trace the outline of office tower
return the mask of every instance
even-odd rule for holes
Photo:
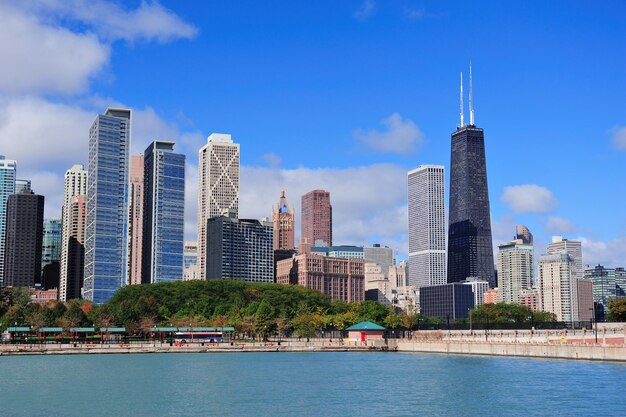
[[[208,137],[207,144],[199,150],[199,173],[198,204],[198,253],[199,279],[213,278],[208,276],[206,271],[207,239],[206,229],[208,219],[222,215],[230,211],[238,218],[240,163],[240,145],[232,142],[231,135],[214,133]]]
[[[392,306],[394,303],[395,294],[392,290],[392,284],[389,279],[386,278],[380,265],[375,263],[364,262],[365,289],[365,300],[377,301],[388,306]]]
[[[60,262],[61,254],[61,242],[62,226],[61,219],[45,219],[43,223],[43,230],[42,251],[41,266],[42,270],[47,265],[54,262]]]
[[[584,272],[584,278],[592,282],[593,288],[593,293],[594,301],[598,308],[600,313],[603,312],[605,316],[608,313],[609,299],[626,297],[626,271],[623,267],[611,268],[607,268],[601,265],[598,265],[592,268],[587,268]],[[595,318],[600,320],[600,317]]]
[[[130,261],[129,274],[129,284],[134,285],[141,284],[142,268],[142,250],[144,206],[144,155],[132,155],[130,161],[130,196],[129,239],[130,243],[129,248],[129,257]]]
[[[4,285],[18,287],[33,287],[36,283],[40,283],[41,275],[41,263],[43,228],[44,196],[35,194],[30,190],[23,190],[18,194],[9,195],[7,206],[6,229],[5,264],[5,280]]]
[[[509,304],[513,303],[517,304],[521,304],[520,295],[523,291],[532,289],[534,278],[534,257],[533,246],[530,244],[525,244],[522,239],[517,239],[512,241],[498,246],[499,250],[497,257],[498,265],[498,277],[499,301]]]
[[[15,182],[15,193],[18,193],[23,190],[31,190],[31,180],[25,179],[16,179]]]
[[[332,207],[330,201],[330,192],[323,190],[312,190],[301,197],[301,237],[300,241],[301,253],[303,244],[305,252],[308,247],[317,246],[332,246]]]
[[[237,219],[232,212],[230,217],[221,216],[212,218],[207,221],[207,236],[206,273],[207,279],[237,279],[252,282],[274,282],[273,249],[273,223],[247,219]]]
[[[277,206],[272,208],[272,215],[274,239],[274,250],[291,250],[295,248],[294,239],[294,213],[287,201],[284,190],[282,190]]]
[[[4,282],[4,271],[6,232],[7,204],[9,196],[15,193],[15,180],[17,164],[16,160],[7,160],[4,155],[0,155],[0,286],[6,285]]]
[[[528,245],[532,245],[533,243],[533,236],[529,229],[526,226],[522,225],[517,225],[516,228],[516,239],[518,239],[522,240],[522,243]]]
[[[340,300],[348,302],[357,302],[364,301],[364,263],[363,259],[333,258],[314,253],[305,253],[278,262],[276,283],[286,285],[298,285],[317,290],[328,295],[334,300]]]
[[[577,289],[577,308],[578,314],[577,321],[590,321],[594,316],[594,304],[593,281],[586,279],[576,279],[575,281]]]
[[[462,283],[451,283],[447,284],[421,287],[419,295],[420,311],[420,315],[428,317],[437,317],[445,322],[449,322],[460,318],[467,318],[470,310],[474,309],[474,294],[470,285],[465,285]]]
[[[540,310],[555,313],[557,321],[568,322],[576,321],[578,315],[577,310],[577,305],[576,282],[574,276],[574,262],[571,257],[565,252],[543,255],[539,258],[538,267],[539,270],[537,287],[539,291]]]
[[[87,172],[82,164],[76,164],[66,171],[64,178],[64,200],[62,210],[62,224],[59,299],[64,301],[81,296],[80,290],[83,284],[84,270],[84,246],[85,228],[87,180]]]
[[[98,115],[90,130],[88,179],[87,186],[87,209],[85,247],[85,267],[83,291],[85,299],[98,303],[106,303],[119,288],[126,285],[128,274],[128,261],[129,173],[129,165],[131,130],[131,109],[107,109],[106,114]]]
[[[560,236],[553,236],[551,244],[548,244],[547,251],[548,254],[556,254],[564,251],[570,255],[574,263],[572,272],[574,280],[575,279],[583,278],[584,274],[583,270],[582,251],[582,246],[580,241],[574,241],[566,239]]]
[[[408,173],[409,264],[409,285],[417,288],[426,286],[446,284],[446,257],[445,214],[444,167],[437,165],[422,165]]]
[[[394,254],[392,249],[388,247],[383,247],[379,244],[375,244],[371,247],[364,247],[363,250],[364,259],[366,263],[374,263],[380,265],[385,278],[389,277],[390,268],[396,265]]]
[[[479,305],[484,304],[484,295],[489,289],[489,283],[486,281],[480,280],[476,278],[470,278],[462,283],[462,284],[471,286],[474,297],[474,305],[475,307]]]
[[[407,270],[408,262],[405,260],[400,261],[399,265],[392,265],[389,269],[389,273],[388,278],[393,288],[401,288],[407,286]]]
[[[142,283],[153,283],[183,280],[184,215],[185,173],[185,155],[173,152],[174,142],[155,141],[146,148],[144,155],[144,205],[143,228]]]
[[[183,256],[183,280],[187,281],[190,280],[194,280],[198,279],[197,261],[198,257],[198,247],[197,242],[185,242]]]
[[[364,248],[360,246],[344,245],[339,246],[321,246],[311,247],[310,250],[311,253],[316,253],[327,257],[338,258],[364,259]]]
[[[461,77],[461,118],[459,128],[452,134],[451,155],[449,225],[448,236],[448,282],[460,282],[469,277],[476,277],[489,282],[491,286],[495,286],[495,281],[490,212],[487,177],[484,131],[474,125],[471,79],[471,67],[470,70],[470,125],[464,125],[462,82]]]

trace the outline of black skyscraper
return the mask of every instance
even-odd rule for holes
[[[471,93],[471,71],[470,73],[470,125],[464,126],[461,115],[461,125],[452,135],[450,181],[450,198],[448,244],[448,283],[459,282],[469,277],[476,277],[488,281],[492,287],[495,286],[494,265],[486,164],[483,129],[476,127],[473,123],[473,113]]]
[[[17,287],[33,287],[35,283],[40,283],[41,277],[41,265],[43,230],[44,196],[35,194],[30,190],[25,189],[16,194],[10,195],[8,199],[7,208],[5,255],[5,285]]]

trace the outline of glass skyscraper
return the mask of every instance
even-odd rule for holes
[[[43,235],[42,252],[41,265],[42,271],[45,266],[54,262],[59,262],[61,258],[61,219],[45,219],[43,226]]]
[[[484,138],[484,130],[471,124],[466,126],[461,125],[452,135],[451,157],[448,246],[448,283],[464,281],[469,277],[476,277],[488,282],[495,287],[494,263],[491,226]]]
[[[4,285],[4,270],[5,248],[6,221],[7,213],[8,196],[15,193],[16,170],[17,164],[16,160],[7,160],[4,155],[0,155],[0,285]]]
[[[184,216],[185,170],[185,155],[173,152],[174,142],[155,141],[144,151],[144,203],[143,208],[142,283],[151,283],[183,280]]]
[[[84,298],[97,303],[107,302],[119,288],[127,284],[128,254],[129,179],[129,164],[131,117],[131,109],[110,109],[103,114],[98,115],[90,130],[88,174],[87,185],[87,201],[85,253],[85,269],[83,291]]]

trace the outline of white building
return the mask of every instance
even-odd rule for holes
[[[465,285],[469,285],[472,287],[472,291],[474,296],[474,305],[475,307],[479,305],[484,304],[484,294],[489,290],[490,286],[488,281],[481,280],[476,277],[469,277],[466,281],[462,282]]]
[[[206,232],[208,219],[222,215],[227,211],[237,218],[238,214],[240,171],[240,145],[233,142],[229,134],[213,133],[208,137],[207,144],[199,150],[199,161],[198,165],[199,173],[198,204],[198,271],[199,279],[207,279],[206,272],[206,249],[207,239]]]
[[[576,281],[574,277],[574,262],[570,256],[564,252],[559,253],[543,255],[539,258],[538,266],[539,272],[538,278],[539,304],[540,310],[553,313],[555,314],[558,321],[569,322],[575,321],[578,317],[577,306],[577,292]]]
[[[522,239],[517,239],[512,241],[498,246],[499,250],[497,257],[498,267],[498,276],[499,302],[521,304],[520,295],[522,291],[532,289],[534,278],[534,261],[533,248],[532,244],[525,244]]]
[[[63,301],[68,301],[68,267],[69,255],[68,251],[70,238],[77,238],[78,235],[82,236],[85,230],[76,230],[73,212],[74,196],[86,196],[87,190],[87,171],[82,164],[76,164],[66,171],[64,179],[64,198],[62,210],[61,252],[60,271],[59,294],[59,299]],[[82,271],[75,271],[82,276]]]
[[[444,180],[444,167],[439,165],[422,165],[408,173],[409,263],[409,285],[417,287],[446,284],[447,280],[446,273],[446,242],[444,197],[445,199]]]
[[[573,275],[575,279],[579,279],[584,278],[583,262],[582,257],[582,245],[580,241],[574,241],[566,239],[560,236],[553,236],[551,244],[548,244],[547,251],[548,254],[556,254],[564,251],[572,257],[573,265]]]

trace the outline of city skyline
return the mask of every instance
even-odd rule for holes
[[[623,28],[616,24],[625,11],[621,3],[609,3],[590,9],[577,2],[566,10],[546,4],[542,18],[524,10],[503,11],[504,6],[429,5],[418,19],[405,14],[409,3],[391,5],[378,2],[369,16],[354,17],[362,2],[344,3],[329,15],[307,5],[313,23],[343,24],[343,33],[335,29],[322,36],[300,21],[295,9],[287,7],[273,18],[279,33],[294,34],[317,60],[337,59],[336,71],[311,72],[298,65],[310,62],[301,53],[284,63],[291,75],[282,82],[266,75],[275,68],[253,54],[247,58],[239,56],[253,44],[268,45],[275,37],[267,34],[256,40],[251,30],[222,35],[235,57],[226,60],[226,68],[240,68],[228,79],[223,69],[202,65],[203,82],[194,66],[186,69],[189,74],[171,72],[163,99],[149,90],[160,77],[163,58],[194,59],[207,50],[226,57],[224,47],[208,43],[215,28],[203,24],[202,15],[224,16],[227,23],[247,22],[255,8],[234,16],[229,6],[199,5],[199,10],[169,2],[146,6],[147,11],[164,20],[160,29],[142,27],[113,36],[95,22],[76,15],[65,16],[71,22],[87,25],[83,32],[73,24],[54,20],[55,14],[70,13],[53,5],[37,8],[15,4],[2,4],[2,15],[20,19],[51,37],[66,32],[72,45],[89,53],[82,67],[73,61],[71,71],[57,71],[54,65],[39,65],[49,70],[47,77],[8,74],[0,89],[7,118],[0,123],[0,145],[6,158],[18,161],[17,178],[31,178],[34,188],[46,195],[46,218],[59,217],[63,199],[63,173],[74,164],[87,164],[87,131],[94,116],[106,106],[120,104],[134,109],[133,154],[140,152],[153,140],[171,140],[181,144],[180,152],[187,155],[186,240],[195,240],[197,188],[197,152],[211,132],[229,132],[242,147],[240,218],[269,217],[276,193],[284,187],[294,199],[312,189],[324,188],[333,194],[333,240],[338,244],[383,244],[394,248],[400,258],[407,258],[405,173],[421,164],[441,164],[449,169],[448,138],[457,119],[458,72],[473,61],[476,119],[485,130],[494,246],[512,240],[514,224],[524,223],[535,233],[536,253],[543,254],[552,234],[583,241],[584,263],[620,267],[626,257],[626,218],[620,193],[613,193],[625,179],[626,174],[615,167],[624,162],[623,128],[626,118],[616,98],[625,96],[626,84],[617,71],[613,52]],[[372,53],[356,47],[352,56],[357,63],[389,47],[388,64],[376,62],[352,80],[351,63],[339,55],[362,39],[375,46]],[[455,22],[480,14],[487,22],[451,57],[442,58],[436,49],[452,51],[459,34]],[[585,39],[563,24],[587,15],[595,17]],[[488,34],[499,29],[505,41],[515,45],[509,53],[498,43],[486,49]],[[600,208],[584,195],[616,195],[616,201]],[[497,14],[506,16],[514,27],[530,27],[519,36],[495,20]],[[419,59],[401,60],[392,54],[406,48]],[[284,43],[267,51],[269,60],[282,56]],[[443,35],[429,48],[419,39],[431,39],[430,33]],[[286,92],[284,102],[260,84]],[[116,6],[124,16],[137,12],[137,8]],[[584,123],[572,123],[572,115],[585,115]],[[546,45],[534,48],[539,35],[547,39]],[[559,37],[548,32],[554,24],[561,28]],[[197,101],[197,95],[214,96],[209,102]],[[397,225],[384,220],[386,215],[399,218]],[[296,209],[296,242],[299,237],[299,213]],[[7,24],[6,37],[15,33],[14,26]],[[386,28],[390,22],[400,25],[396,32]],[[323,49],[338,40],[338,48]],[[572,42],[579,44],[576,50],[566,47]],[[227,98],[217,93],[233,90]],[[496,59],[499,51],[508,59]],[[48,54],[40,57],[56,63]],[[306,107],[317,110],[300,114]]]

